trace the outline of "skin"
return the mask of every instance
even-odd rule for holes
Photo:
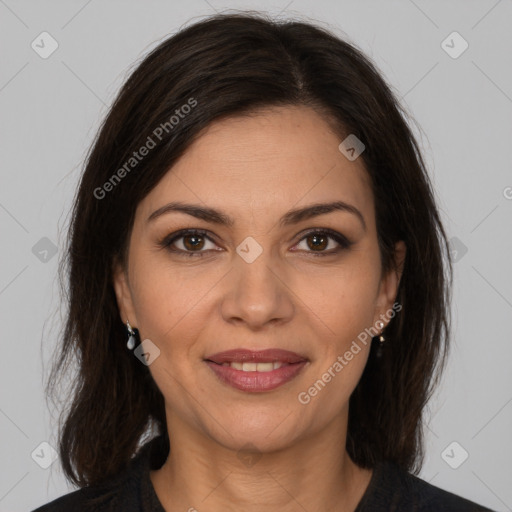
[[[406,251],[403,242],[396,244],[396,270],[383,275],[377,240],[374,202],[368,175],[361,158],[350,162],[338,149],[341,139],[317,112],[306,107],[280,107],[212,123],[137,207],[126,268],[115,265],[114,284],[122,321],[138,328],[142,339],[151,339],[161,353],[148,368],[165,398],[171,448],[169,457],[160,470],[151,471],[151,481],[166,511],[270,511],[353,511],[367,488],[373,472],[356,466],[345,450],[349,398],[362,375],[369,353],[369,343],[306,405],[299,402],[298,395],[309,388],[346,352],[361,331],[374,325],[394,304]],[[262,349],[279,348],[294,351],[310,359],[296,378],[271,391],[247,394],[221,382],[203,360],[207,355],[234,348]],[[234,227],[221,226],[175,211],[147,222],[151,213],[173,200],[220,209],[235,220]],[[291,209],[339,199],[356,207],[364,218],[366,229],[356,215],[345,211],[334,211],[281,228],[276,220]],[[158,244],[165,236],[187,228],[205,229],[212,240],[202,237],[196,250],[190,237],[177,239],[172,246],[178,250],[203,253],[203,257],[181,257]],[[329,228],[346,236],[354,244],[345,249],[330,237],[316,250],[314,235],[303,234],[311,228]],[[250,235],[264,250],[252,263],[247,263],[235,250]],[[244,462],[242,449],[250,442],[258,451],[253,463]],[[338,253],[315,257],[318,252],[331,253],[338,248]]]

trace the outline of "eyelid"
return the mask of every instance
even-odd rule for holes
[[[195,235],[203,237],[216,244],[214,239],[207,230],[200,229],[196,228],[185,228],[172,233],[163,237],[158,243],[160,247],[168,249],[171,253],[182,255],[203,255],[208,251],[186,251],[179,249],[171,249],[172,244],[173,244],[178,240],[188,235]]]
[[[302,240],[306,236],[310,234],[319,233],[325,234],[334,237],[338,237],[344,239],[349,242],[348,237],[341,233],[337,231],[330,228],[314,227],[316,228],[309,228],[304,231],[300,232],[297,236]]]
[[[165,236],[158,243],[159,246],[167,249],[174,254],[189,256],[196,256],[200,257],[215,249],[196,251],[185,251],[181,249],[171,249],[172,244],[178,240],[188,235],[195,235],[203,237],[215,244],[217,243],[208,230],[196,228],[185,228]],[[351,247],[354,242],[349,239],[343,234],[328,228],[311,228],[298,234],[298,240],[294,245],[294,247],[304,240],[308,236],[314,234],[320,234],[325,235],[333,240],[339,245],[337,249],[329,251],[298,251],[308,253],[314,256],[327,256],[336,254]]]
[[[317,252],[313,251],[305,251],[311,253],[315,255],[327,254],[335,254],[339,251],[343,249],[347,249],[352,246],[354,242],[350,240],[347,236],[334,230],[327,228],[311,228],[303,232],[298,235],[300,237],[298,243],[302,242],[308,235],[315,234],[321,234],[325,235],[329,238],[333,239],[340,247],[334,251],[336,252],[326,252],[321,251]]]

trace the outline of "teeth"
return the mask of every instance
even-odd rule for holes
[[[226,366],[230,366],[235,369],[248,372],[255,372],[253,371],[262,372],[268,372],[281,367],[281,366],[288,365],[288,363],[277,362],[261,362],[257,363],[253,362],[230,362],[232,363],[225,362],[221,365]]]

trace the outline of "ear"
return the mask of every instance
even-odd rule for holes
[[[132,327],[137,327],[138,323],[136,317],[127,273],[127,269],[120,263],[116,260],[112,266],[113,284],[120,313],[121,320],[125,325],[128,320]]]
[[[406,253],[406,246],[404,241],[398,241],[395,245],[393,266],[387,273],[383,275],[380,285],[379,293],[376,304],[375,317],[374,321],[380,320],[381,316],[391,309],[395,301],[403,271]],[[383,321],[387,324],[386,320]]]

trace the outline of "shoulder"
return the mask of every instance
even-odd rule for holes
[[[364,512],[368,511],[377,512],[381,511],[392,512],[408,512],[412,511],[419,512],[494,512],[489,509],[467,499],[433,485],[408,472],[391,462],[383,462],[377,466],[368,490],[368,496],[361,503],[362,507],[356,512]]]
[[[411,505],[415,506],[417,510],[427,512],[441,511],[439,510],[454,512],[491,512],[488,508],[448,491],[435,486],[414,475],[405,471],[400,471],[404,489],[407,491],[404,496],[404,501]]]
[[[139,469],[137,464],[131,464],[129,468],[121,473],[116,477],[107,481],[105,483],[79,489],[64,495],[34,510],[33,512],[67,512],[71,511],[76,512],[111,512],[121,510],[128,512],[132,511],[132,504],[137,502],[138,482]]]
[[[146,475],[147,467],[151,460],[152,453],[151,449],[158,448],[160,439],[156,439],[143,446],[124,470],[114,477],[103,483],[93,486],[81,488],[58,498],[36,509],[31,512],[68,512],[72,510],[76,512],[112,512],[121,510],[125,512],[138,511],[141,498],[140,493],[141,481]]]
[[[116,509],[116,492],[112,495],[105,489],[101,489],[94,487],[76,490],[58,498],[53,501],[34,510],[33,512],[62,512],[72,510],[78,512],[92,511],[105,512]]]

